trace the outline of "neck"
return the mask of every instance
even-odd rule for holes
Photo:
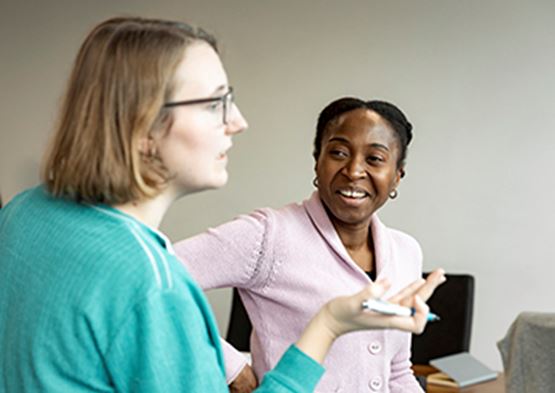
[[[352,259],[361,269],[367,272],[373,271],[375,268],[373,238],[369,235],[369,222],[362,225],[347,225],[343,223],[334,222],[334,226],[345,248]]]
[[[172,203],[174,199],[168,192],[164,192],[153,198],[140,201],[125,203],[126,204],[114,205],[113,207],[131,216],[141,222],[153,228],[158,228],[166,212]]]
[[[347,249],[348,250],[356,251],[361,249],[368,248],[369,244],[369,228],[370,222],[366,223],[356,224],[348,224],[331,220],[342,242]]]

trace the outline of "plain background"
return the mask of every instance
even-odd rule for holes
[[[161,228],[176,241],[261,206],[275,207],[307,198],[312,191],[313,165],[311,155],[316,116],[329,101],[347,95],[390,100],[402,107],[414,125],[415,138],[409,152],[407,174],[400,187],[398,199],[387,204],[379,213],[387,225],[409,232],[419,240],[424,250],[426,271],[441,265],[452,273],[468,272],[476,276],[477,288],[471,352],[491,367],[502,369],[496,345],[520,310],[554,311],[555,186],[553,172],[555,168],[555,1],[490,0],[294,1],[200,0],[190,1],[100,0],[1,1],[0,5],[1,79],[0,114],[2,123],[0,153],[0,190],[5,200],[38,181],[38,169],[73,59],[84,36],[97,22],[114,15],[137,15],[185,20],[205,27],[220,39],[223,59],[237,94],[237,102],[250,124],[250,130],[236,138],[229,166],[231,177],[226,189],[196,195],[173,205]],[[225,333],[231,292],[219,290],[209,294],[221,328]]]

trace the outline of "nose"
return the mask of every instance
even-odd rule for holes
[[[365,167],[364,162],[364,157],[353,156],[351,160],[347,163],[344,169],[345,174],[351,179],[355,180],[360,179],[366,177]]]
[[[230,113],[229,119],[227,123],[226,132],[229,134],[237,134],[247,129],[248,128],[248,124],[246,120],[243,116],[238,107],[234,102],[233,104]]]

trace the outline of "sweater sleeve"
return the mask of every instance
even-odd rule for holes
[[[274,368],[266,373],[260,385],[255,391],[257,393],[306,393],[313,392],[317,384],[324,372],[324,368],[294,345],[291,345]]]
[[[234,220],[195,236],[178,242],[174,246],[175,252],[180,260],[196,281],[205,290],[226,287],[253,288],[260,287],[265,284],[270,273],[267,256],[272,247],[270,234],[272,223],[271,217],[268,211],[261,210],[248,215],[240,216]]]
[[[104,355],[106,367],[117,392],[153,393],[164,392],[223,392],[228,391],[223,373],[218,360],[218,348],[209,336],[204,318],[198,307],[190,297],[175,290],[152,291],[145,299],[139,299],[119,327]]]

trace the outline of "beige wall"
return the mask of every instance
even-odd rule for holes
[[[261,1],[185,1],[103,0],[1,1],[0,6],[1,77],[0,190],[5,199],[37,181],[37,169],[73,56],[84,35],[95,22],[118,13],[183,19],[205,26],[221,39],[225,64],[236,89],[239,105],[250,122],[250,130],[236,139],[230,165],[231,181],[224,190],[189,197],[174,206],[163,223],[163,230],[177,240],[260,206],[277,206],[305,198],[311,191],[312,170],[311,149],[316,115],[327,102],[342,95],[382,98],[400,104],[415,125],[415,139],[408,159],[408,174],[401,187],[399,198],[384,208],[381,215],[386,223],[415,235],[424,248],[426,269],[442,266],[451,272],[468,272],[476,275],[477,287],[472,353],[498,370],[502,366],[495,345],[520,310],[554,311],[555,254],[552,237],[555,233],[555,186],[552,174],[555,167],[555,23],[555,2],[546,1],[418,1]],[[210,295],[223,330],[226,326],[230,292],[220,290]]]

